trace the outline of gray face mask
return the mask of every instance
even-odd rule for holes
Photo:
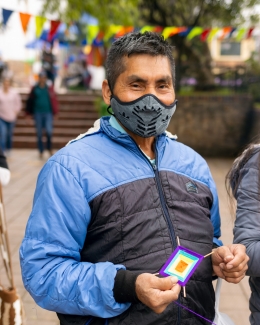
[[[166,131],[172,116],[176,110],[177,100],[175,100],[172,104],[168,106],[164,104],[155,96],[151,94],[147,94],[133,101],[129,102],[124,102],[120,101],[117,97],[113,96],[111,98],[111,106],[115,116],[121,123],[124,126],[129,130],[138,135],[145,138],[156,136],[161,134]]]

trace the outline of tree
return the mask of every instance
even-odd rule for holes
[[[58,12],[65,21],[77,20],[83,12],[87,12],[97,18],[102,28],[106,28],[110,24],[134,25],[141,28],[143,25],[170,26],[185,26],[189,27],[200,26],[206,28],[213,26],[237,26],[248,21],[255,23],[259,21],[259,15],[252,12],[246,12],[246,9],[253,9],[255,5],[260,4],[260,0],[153,0],[78,0],[63,0],[63,7],[60,0],[44,0],[44,12]],[[170,38],[170,42],[175,46],[176,72],[176,87],[179,91],[181,77],[184,75],[195,77],[198,83],[198,88],[207,89],[213,86],[214,80],[211,68],[211,58],[207,42],[201,42],[198,37],[188,41],[186,37],[176,35]]]
[[[189,27],[200,26],[206,28],[213,26],[237,26],[245,22],[246,18],[244,16],[245,9],[252,9],[255,5],[260,3],[260,0],[234,0],[230,1],[224,0],[143,0],[139,1],[140,13],[143,21],[152,25],[169,26],[185,26]],[[198,88],[204,89],[208,89],[213,86],[214,82],[211,66],[211,58],[207,42],[201,42],[197,37],[188,42],[187,38],[175,34],[170,40],[176,49],[175,60],[176,58],[176,68],[177,82],[176,87],[179,91],[179,82],[184,73],[190,76],[194,76],[198,83]],[[260,16],[253,12],[247,19],[255,23]]]
[[[77,21],[81,17],[82,13],[87,13],[98,19],[100,27],[104,29],[111,24],[118,24],[127,26],[135,23],[134,17],[137,17],[138,13],[138,0],[83,0],[43,0],[43,13],[58,13],[60,18],[64,21],[69,22],[73,21]]]

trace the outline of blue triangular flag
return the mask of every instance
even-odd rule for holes
[[[12,10],[9,10],[2,8],[3,24],[5,27],[10,17],[13,12]]]

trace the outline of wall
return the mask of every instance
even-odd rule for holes
[[[177,110],[172,118],[168,130],[174,134],[177,134],[179,141],[191,147],[204,156],[219,156],[230,157],[236,155],[247,142],[249,139],[249,134],[252,124],[252,115],[253,111],[252,100],[250,96],[246,95],[218,96],[211,96],[207,95],[201,96],[177,96],[178,100]]]

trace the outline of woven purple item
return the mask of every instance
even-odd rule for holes
[[[179,245],[171,255],[162,268],[159,272],[160,275],[165,276],[175,276],[179,279],[178,283],[182,286],[185,286],[191,276],[202,261],[204,256],[199,254]]]

